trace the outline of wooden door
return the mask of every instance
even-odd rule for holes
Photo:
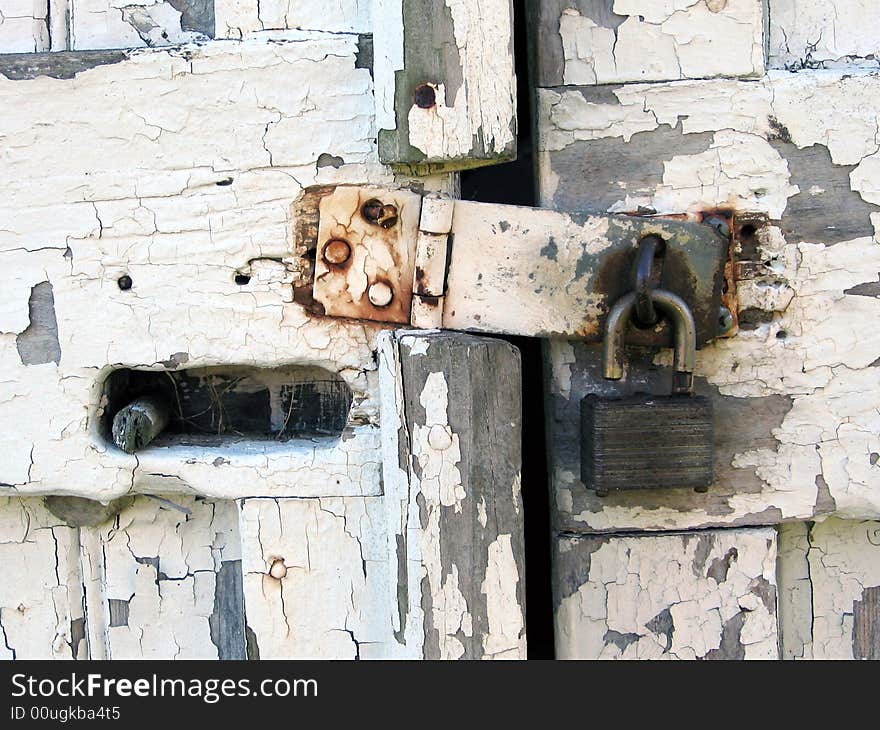
[[[734,240],[737,332],[698,352],[697,391],[713,399],[715,416],[715,482],[705,495],[686,490],[625,491],[599,499],[579,481],[578,405],[583,395],[604,388],[596,374],[597,348],[576,341],[551,338],[546,347],[550,475],[555,537],[556,648],[558,657],[607,658],[876,658],[879,635],[876,621],[878,498],[877,368],[880,346],[872,322],[878,307],[876,134],[880,117],[873,58],[877,41],[864,33],[876,9],[828,0],[727,0],[684,3],[535,0],[531,18],[535,57],[538,190],[542,207],[654,215],[726,215]],[[668,355],[632,351],[628,374],[630,386],[663,388]]]
[[[454,193],[456,168],[513,155],[514,104],[509,2],[459,3],[453,7],[349,0],[340,3],[198,0],[116,3],[111,0],[2,0],[0,20],[0,176],[0,253],[8,279],[0,292],[3,345],[0,408],[7,427],[0,438],[0,552],[7,571],[0,593],[0,655],[12,658],[223,658],[523,657],[525,646],[518,440],[490,446],[486,434],[518,428],[518,354],[507,343],[445,334],[395,335],[386,325],[319,316],[297,303],[297,282],[314,261],[297,246],[301,222],[295,212],[312,189],[355,184]],[[152,393],[165,399],[171,420],[157,440],[131,454],[113,446],[113,416],[133,398]],[[491,64],[477,58],[483,43],[493,46]],[[477,93],[490,76],[494,97]],[[414,48],[432,59],[420,66]]]

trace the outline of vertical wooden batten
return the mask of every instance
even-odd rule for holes
[[[422,175],[466,169],[513,160],[516,155],[516,79],[514,69],[511,0],[473,0],[438,3],[427,0],[380,0],[375,7],[374,26],[375,77],[380,160],[405,173]]]
[[[389,513],[389,541],[392,575],[397,575],[395,635],[406,656],[430,659],[467,659],[526,658],[523,516],[520,491],[521,445],[520,357],[517,349],[504,341],[448,332],[410,332],[384,333],[381,369],[386,376],[383,397],[384,484]]]

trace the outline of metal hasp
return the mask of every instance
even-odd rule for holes
[[[656,238],[653,269],[644,272],[650,287],[675,292],[693,313],[697,348],[720,334],[719,314],[730,241],[698,215],[670,218],[557,212],[544,209],[456,200],[406,191],[340,186],[320,198],[312,297],[324,314],[420,327],[543,337],[571,337],[597,343],[602,340],[608,314],[616,301],[633,289],[632,276],[640,240]],[[649,327],[628,327],[627,342],[654,347],[672,346],[673,332],[666,316]]]
[[[601,497],[615,490],[685,487],[705,492],[713,479],[713,424],[712,405],[708,398],[693,395],[693,374],[696,356],[696,335],[693,317],[685,302],[674,293],[655,289],[649,293],[652,301],[674,324],[675,334],[672,395],[662,396],[640,394],[611,400],[590,394],[581,401],[581,480]],[[637,307],[638,293],[634,291],[621,298],[608,315],[603,356],[603,375],[607,380],[620,380],[624,373],[624,350],[628,324]]]

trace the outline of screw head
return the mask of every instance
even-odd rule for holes
[[[269,575],[277,580],[283,579],[287,573],[287,568],[282,559],[274,559],[269,570]]]
[[[726,306],[721,306],[719,313],[719,334],[726,334],[731,331],[734,325],[734,319],[732,313]]]
[[[376,282],[369,287],[368,293],[368,297],[371,303],[377,307],[384,307],[390,304],[393,298],[393,291],[388,283],[382,282]]]
[[[322,255],[324,259],[328,264],[339,265],[343,264],[350,258],[351,252],[351,247],[349,243],[342,239],[332,239],[326,243],[323,249]]]
[[[436,94],[434,86],[428,83],[423,83],[416,88],[414,94],[414,102],[419,108],[426,109],[432,108],[436,103]]]
[[[363,205],[361,210],[362,214],[366,220],[385,229],[393,227],[398,222],[398,210],[396,206],[391,204],[384,204],[379,200],[374,198],[369,200]]]
[[[125,291],[131,289],[133,285],[133,281],[129,275],[126,274],[118,278],[117,283],[119,289]]]

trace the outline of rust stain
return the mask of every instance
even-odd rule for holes
[[[419,296],[424,301],[431,297],[431,296],[425,282],[426,274],[424,270],[421,266],[416,266],[414,280],[415,287],[414,294]]]
[[[409,323],[412,294],[414,253],[420,198],[407,191],[387,191],[374,188],[347,188],[339,186],[337,195],[324,199],[320,206],[319,235],[325,240],[315,273],[314,296],[323,303],[325,312],[330,315],[387,322]]]
[[[758,231],[769,224],[769,218],[763,213],[731,211],[731,230],[728,260],[725,267],[724,286],[722,292],[722,301],[731,313],[734,323],[729,332],[719,336],[727,338],[735,336],[739,330],[739,304],[737,292],[737,281],[755,278],[762,273],[763,265],[758,255]]]
[[[372,198],[365,202],[361,208],[361,213],[366,220],[373,224],[385,229],[391,228],[395,226],[398,220],[398,210],[396,206],[392,204],[385,204],[380,199]]]

